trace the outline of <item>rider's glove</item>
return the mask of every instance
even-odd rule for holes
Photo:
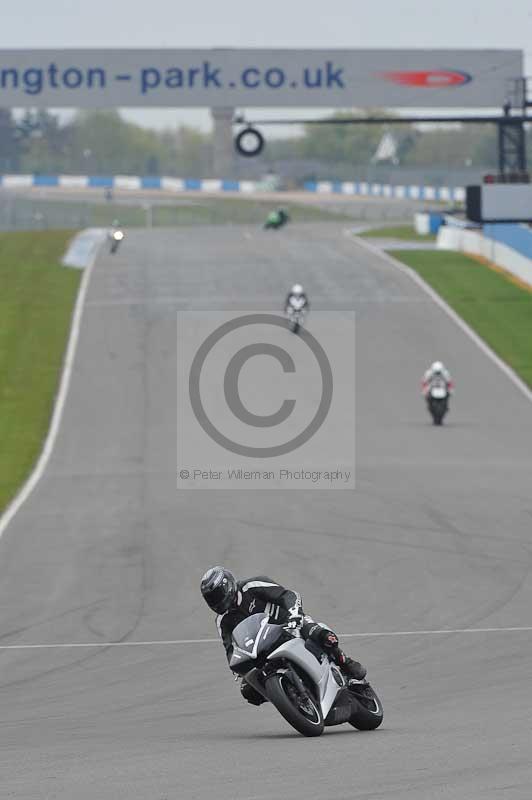
[[[325,631],[322,640],[322,646],[327,649],[331,650],[337,648],[339,644],[339,640],[335,633],[331,631]]]

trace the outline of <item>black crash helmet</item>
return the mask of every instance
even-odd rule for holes
[[[212,610],[219,614],[223,614],[232,606],[237,594],[237,582],[233,574],[221,566],[214,566],[205,573],[201,581],[201,592],[206,602]]]

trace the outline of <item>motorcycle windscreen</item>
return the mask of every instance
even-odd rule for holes
[[[270,624],[270,617],[263,612],[249,617],[236,626],[232,633],[233,651],[229,664],[230,668],[236,672],[243,672],[251,669],[255,660],[273,649],[283,635],[283,630],[282,626]]]

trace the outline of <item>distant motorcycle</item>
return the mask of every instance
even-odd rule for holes
[[[289,215],[285,209],[279,209],[276,211],[272,211],[268,216],[266,221],[264,225],[264,229],[274,229],[276,230],[284,226],[289,220]]]
[[[117,251],[120,244],[124,238],[124,233],[121,229],[117,229],[112,231],[109,235],[110,241],[110,253],[114,255]]]
[[[429,410],[432,416],[434,425],[442,425],[443,419],[448,411],[449,403],[449,392],[447,384],[444,378],[437,377],[432,380],[429,386],[427,394],[427,402]]]
[[[271,702],[288,723],[303,736],[312,737],[321,735],[325,727],[348,723],[360,730],[374,730],[383,722],[383,709],[380,701],[370,684],[365,681],[347,680],[340,670],[320,647],[308,640],[302,638],[298,629],[271,623],[269,615],[260,613],[249,617],[236,626],[232,633],[233,651],[229,666],[236,675],[240,676],[267,700]]]
[[[295,284],[288,296],[285,305],[285,309],[288,319],[288,327],[293,333],[297,334],[302,326],[308,309],[308,303],[307,296],[303,293],[303,289],[299,284]]]

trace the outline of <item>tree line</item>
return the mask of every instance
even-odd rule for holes
[[[61,122],[57,116],[45,110],[27,112],[21,119],[16,120],[10,110],[0,108],[0,173],[165,175],[188,177],[208,176],[211,169],[211,135],[186,126],[166,131],[147,129],[123,119],[118,111],[80,111],[69,121]],[[313,160],[325,165],[345,166],[351,175],[357,166],[366,166],[372,162],[383,135],[389,130],[396,143],[394,163],[404,167],[460,167],[479,166],[497,169],[496,131],[494,126],[478,125],[423,129],[412,125],[344,125],[306,125],[298,138],[269,139],[264,163],[275,169],[275,161],[298,160]],[[331,120],[352,116],[352,111],[332,115]],[[532,130],[527,133],[529,152],[532,147]],[[240,175],[246,166],[240,164]],[[380,117],[383,111],[375,111]]]
[[[390,125],[382,125],[305,125],[303,137],[281,141],[273,141],[271,145],[272,152],[278,159],[295,157],[353,165],[367,166],[374,158],[383,135],[389,131],[396,143],[395,163],[402,166],[421,167],[438,166],[452,168],[468,166],[497,167],[497,133],[493,125],[472,124],[441,127],[404,124],[398,125],[391,122],[398,117],[375,109],[366,116],[390,117]],[[332,121],[357,116],[354,112],[340,112],[331,116]],[[532,137],[529,130],[529,141],[532,146]]]
[[[210,136],[187,126],[170,131],[150,130],[124,120],[117,111],[80,111],[70,121],[61,122],[58,116],[43,110],[26,113],[22,119],[16,121],[10,111],[0,108],[0,172],[43,174],[88,174],[175,175],[194,176],[203,172],[210,160]]]

